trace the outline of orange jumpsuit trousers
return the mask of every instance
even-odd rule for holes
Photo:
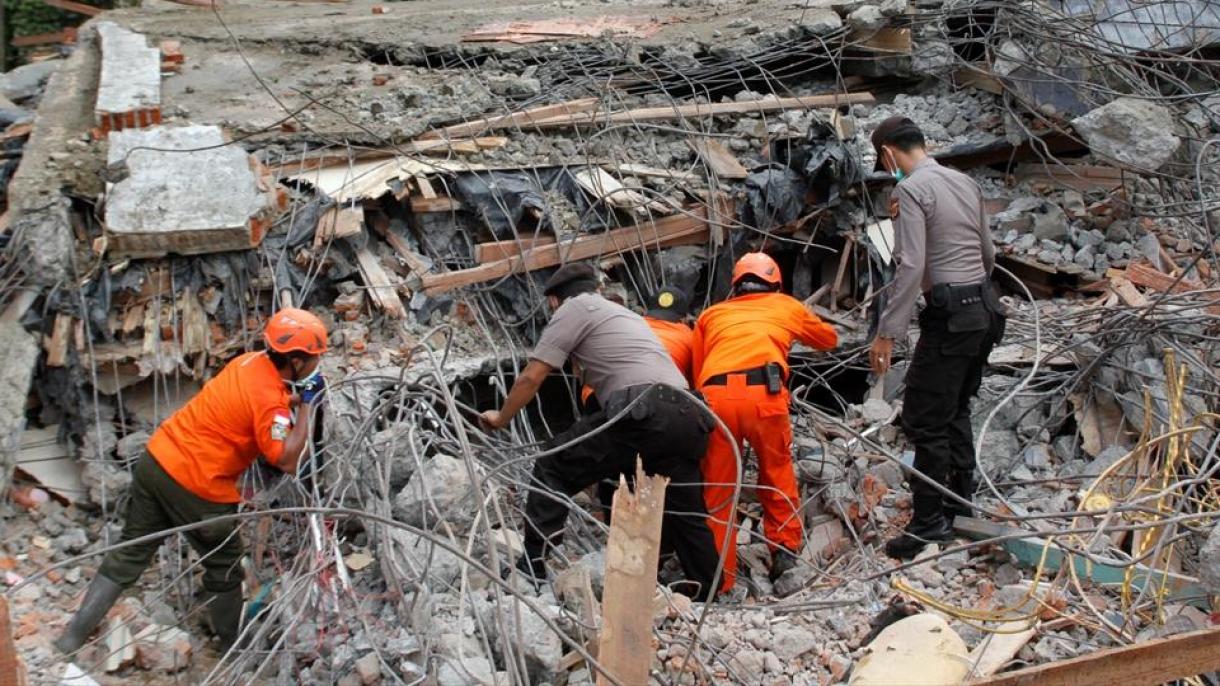
[[[757,457],[759,469],[758,499],[764,507],[763,533],[772,548],[780,546],[799,552],[803,538],[803,528],[799,512],[800,496],[791,453],[792,431],[789,413],[789,395],[786,389],[777,394],[769,394],[765,385],[746,385],[746,374],[728,374],[726,385],[704,385],[701,391],[710,407],[732,432],[741,452],[743,442],[748,442]],[[707,451],[701,465],[705,483],[704,496],[718,553],[724,551],[725,538],[732,533],[725,560],[721,592],[730,590],[735,583],[736,563],[735,513],[730,510],[734,490],[738,480],[737,463],[730,439],[717,427],[711,434]]]

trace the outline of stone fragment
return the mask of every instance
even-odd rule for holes
[[[438,454],[424,462],[422,468],[412,474],[407,484],[394,500],[393,510],[395,517],[409,524],[420,526],[443,519],[457,525],[471,523],[476,515],[475,494],[466,462],[446,454]],[[472,461],[470,467],[478,474],[483,469]]]
[[[1051,463],[1050,450],[1048,445],[1039,443],[1030,445],[1026,447],[1022,454],[1022,458],[1026,466],[1032,469],[1044,469],[1049,467]]]
[[[355,663],[355,670],[360,682],[364,686],[369,686],[381,680],[381,664],[376,653],[371,652],[358,659]]]
[[[816,634],[804,628],[790,624],[778,624],[773,628],[771,650],[782,660],[789,662],[819,647],[820,642]]]
[[[1023,233],[1032,231],[1036,239],[1062,241],[1067,237],[1069,226],[1067,216],[1059,206],[1042,198],[1027,196],[1014,199],[1004,211],[996,214],[993,220],[1002,231],[1014,229]]]
[[[185,669],[191,664],[192,650],[190,635],[176,627],[151,624],[137,632],[132,639],[134,646],[136,663],[141,669],[169,674],[175,673]]]
[[[875,31],[883,26],[886,22],[886,18],[882,13],[880,8],[874,5],[864,5],[853,11],[846,17],[846,22],[853,30],[864,32],[868,32]]]
[[[1071,125],[1085,140],[1094,153],[1114,161],[1137,169],[1156,170],[1165,164],[1176,152],[1181,142],[1172,132],[1173,115],[1166,107],[1151,101],[1129,97],[1122,97],[1073,120]]]
[[[1220,595],[1220,525],[1214,525],[1199,554],[1199,580],[1210,595]]]

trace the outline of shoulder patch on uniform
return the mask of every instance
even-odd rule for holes
[[[288,417],[281,415],[276,415],[273,419],[270,429],[270,436],[272,440],[281,441],[285,440],[289,433],[291,421]]]

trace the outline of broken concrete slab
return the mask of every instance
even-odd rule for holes
[[[96,123],[102,134],[128,128],[142,128],[159,124],[161,120],[161,55],[159,49],[149,46],[146,37],[111,22],[100,22],[96,27],[100,39],[102,59],[99,85],[95,107]]]
[[[30,98],[39,94],[53,73],[63,64],[63,60],[52,59],[22,65],[0,75],[0,93],[6,98],[13,101],[18,101]]]
[[[1124,96],[1071,121],[1072,126],[1085,140],[1094,153],[1135,169],[1156,170],[1165,164],[1177,150],[1182,141],[1173,133],[1170,124],[1174,119],[1168,108],[1153,102]]]
[[[247,249],[258,245],[277,210],[279,200],[275,192],[264,188],[254,170],[251,157],[239,146],[228,145],[220,128],[212,126],[185,126],[111,132],[108,161],[112,168],[125,165],[127,176],[108,188],[105,212],[105,248],[111,255],[130,257],[162,256],[171,253],[187,255]]]

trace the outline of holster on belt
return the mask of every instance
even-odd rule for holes
[[[657,386],[649,385],[638,385],[629,387],[612,393],[603,404],[607,418],[612,418],[617,416],[630,405],[630,418],[636,421],[641,421],[647,418],[652,414],[655,395],[652,391]]]
[[[946,329],[950,332],[956,333],[982,331],[988,329],[991,323],[991,312],[1003,314],[1002,306],[989,281],[973,284],[936,284],[927,294],[928,303],[945,322]]]

